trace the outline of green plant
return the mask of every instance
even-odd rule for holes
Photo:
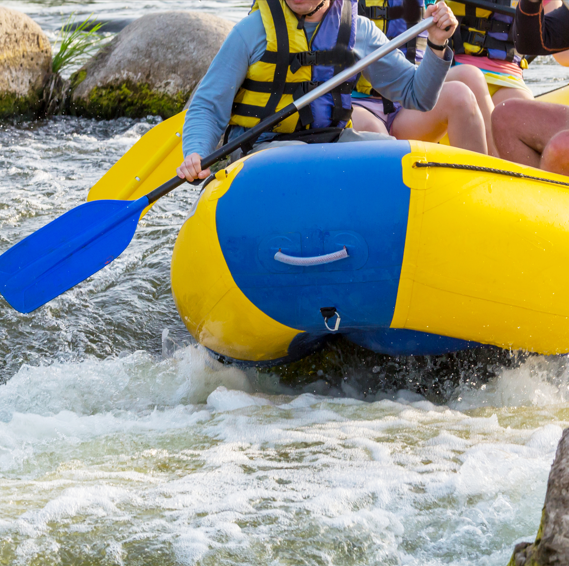
[[[90,26],[93,13],[83,22],[76,26],[75,23],[75,13],[72,13],[60,31],[55,44],[59,43],[59,50],[54,57],[52,63],[52,73],[60,73],[66,67],[74,63],[76,60],[95,48],[105,38],[97,34],[103,25],[100,23]]]

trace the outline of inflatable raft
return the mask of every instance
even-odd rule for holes
[[[338,332],[350,340],[374,351],[389,354],[436,354],[489,344],[549,354],[569,352],[569,193],[568,178],[446,146],[416,142],[377,142],[281,148],[254,154],[218,173],[202,192],[177,238],[172,263],[172,289],[177,308],[188,330],[204,347],[229,358],[255,364],[271,364],[301,357]],[[182,114],[160,124],[143,137],[92,189],[88,198],[138,198],[169,179],[181,159]],[[569,103],[568,86],[539,97],[548,102]]]
[[[202,193],[176,242],[172,263],[172,289],[179,312],[190,333],[209,350],[238,361],[274,363],[300,357],[332,333],[340,333],[353,342],[377,352],[391,354],[437,354],[484,344],[548,353],[569,352],[569,178],[455,148],[419,142],[396,141],[285,147],[263,151],[248,157],[219,172]]]

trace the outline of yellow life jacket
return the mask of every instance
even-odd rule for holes
[[[333,0],[330,8],[318,26],[310,42],[297,16],[288,6],[285,0],[256,0],[250,12],[260,11],[267,38],[267,48],[261,59],[250,66],[245,79],[234,100],[230,124],[250,128],[255,126],[264,118],[277,112],[320,84],[313,79],[314,69],[326,67],[333,70],[330,77],[353,63],[355,59],[350,47],[355,41],[355,23],[352,10],[355,0]],[[331,92],[334,119],[327,125],[345,127],[351,116],[351,103],[347,103],[344,97],[349,96],[354,86],[353,81],[344,83]],[[322,103],[319,99],[310,106],[282,121],[272,131],[280,133],[289,133],[313,127],[311,106]],[[333,8],[339,21],[333,48],[328,50],[312,50],[317,36]]]
[[[486,57],[498,61],[514,62],[524,69],[528,66],[526,59],[518,54],[515,48],[513,38],[513,16],[497,16],[495,12],[463,4],[457,1],[450,0],[447,3],[459,21],[459,25],[452,38],[452,45],[455,53]],[[515,8],[518,0],[489,0],[499,6],[505,6]]]

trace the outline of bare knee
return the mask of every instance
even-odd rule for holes
[[[542,154],[541,163],[541,167],[547,170],[565,175],[569,175],[569,130],[563,130],[552,137],[547,144]]]
[[[480,69],[471,65],[460,65],[452,68],[447,75],[447,81],[458,81],[463,83],[469,87],[473,92],[488,92],[487,84],[484,75]]]
[[[353,109],[352,118],[353,126],[356,131],[368,132],[387,133],[385,126],[382,121],[367,110],[358,106],[354,106]]]
[[[442,105],[442,108],[450,115],[472,116],[478,114],[479,110],[476,98],[471,89],[464,83],[456,81],[452,81],[443,85],[440,98],[438,104]]]

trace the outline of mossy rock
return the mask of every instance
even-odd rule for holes
[[[51,47],[48,39],[38,24],[26,15],[15,10],[0,6],[0,119],[13,118],[35,118],[40,108],[43,87],[51,71]]]
[[[558,445],[555,458],[549,475],[546,495],[539,529],[534,543],[521,543],[516,546],[508,566],[566,566],[569,562],[569,429],[565,429]]]
[[[40,99],[39,92],[35,91],[28,96],[21,96],[10,93],[0,93],[0,120],[3,120],[13,118],[24,120],[35,119],[37,115],[40,103]]]
[[[167,94],[154,91],[148,83],[136,84],[131,81],[127,81],[120,84],[92,88],[87,98],[78,98],[69,103],[69,113],[90,118],[103,119],[114,119],[119,117],[140,118],[150,115],[156,115],[167,118],[181,112],[190,94],[189,92],[180,92],[172,96]]]
[[[67,102],[67,111],[72,114],[102,119],[111,119],[124,116],[135,118],[156,114],[166,119],[182,111],[187,100],[207,71],[212,61],[232,27],[232,23],[212,15],[187,11],[150,14],[134,21],[98,52],[83,68],[73,75]]]

